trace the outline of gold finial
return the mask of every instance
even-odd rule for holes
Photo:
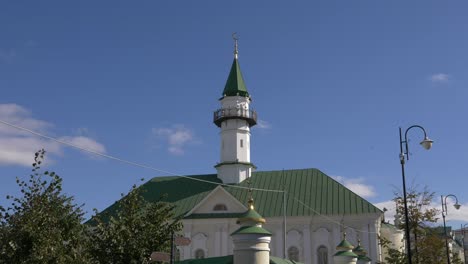
[[[238,39],[239,39],[237,35],[237,32],[233,32],[235,33],[232,33],[232,37],[234,41],[234,56],[236,60],[238,57]]]
[[[254,210],[254,201],[252,197],[251,197],[248,202],[249,208],[250,210]]]

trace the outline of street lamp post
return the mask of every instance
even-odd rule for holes
[[[456,196],[452,194],[450,194],[445,196],[441,195],[442,211],[443,220],[444,228],[445,242],[446,246],[447,262],[449,264],[451,263],[450,256],[448,240],[448,237],[446,229],[446,224],[445,217],[447,213],[447,199],[448,197],[452,197],[455,198],[456,202],[454,205],[455,209],[459,210],[458,209],[462,206],[458,203],[458,200]]]
[[[465,244],[465,231],[466,227],[468,224],[464,224],[463,226],[463,224],[461,225],[462,239],[463,253],[464,259],[464,263],[468,262],[467,261],[466,251]]]
[[[422,126],[414,125],[405,130],[404,137],[403,141],[402,135],[402,131],[401,127],[399,128],[400,140],[400,161],[402,170],[403,192],[404,209],[405,217],[405,229],[407,249],[408,259],[408,264],[412,264],[411,253],[411,242],[410,237],[408,209],[407,200],[406,188],[405,173],[405,155],[407,160],[409,160],[409,154],[407,134],[410,129],[414,128],[418,128],[422,130],[424,134],[424,139],[420,144],[428,151],[432,146],[433,141],[428,138],[425,130]]]

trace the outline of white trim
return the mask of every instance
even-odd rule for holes
[[[231,199],[236,203],[242,207],[243,209],[247,210],[247,207],[244,205],[228,192],[220,185],[219,185],[214,189],[205,197],[196,205],[188,212],[186,213],[184,217],[186,217],[190,215],[203,205],[207,200],[217,192],[220,190]],[[228,207],[228,211],[220,211],[223,212],[229,212],[229,208]]]

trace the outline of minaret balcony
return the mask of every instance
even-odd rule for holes
[[[247,121],[250,127],[251,127],[257,124],[257,115],[256,111],[240,108],[223,108],[216,110],[214,113],[214,118],[213,122],[219,127],[221,127],[221,123],[225,120],[232,119],[242,119]]]

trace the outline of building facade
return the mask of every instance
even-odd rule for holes
[[[271,232],[270,256],[311,264],[331,264],[337,251],[336,247],[342,240],[342,233],[346,232],[348,241],[366,250],[367,256],[375,262],[381,260],[381,252],[378,240],[383,212],[370,203],[318,169],[297,169],[277,171],[258,171],[251,161],[250,152],[250,144],[251,128],[257,124],[257,113],[250,108],[252,101],[241,72],[236,41],[234,58],[228,78],[220,99],[220,108],[214,111],[213,121],[220,131],[220,162],[214,166],[218,173],[214,174],[171,177],[156,177],[141,186],[145,191],[144,196],[147,201],[157,201],[161,195],[167,195],[166,201],[176,205],[176,214],[182,217],[183,228],[182,235],[191,239],[190,245],[178,248],[181,260],[218,257],[233,255],[235,247],[231,236],[239,227],[236,221],[249,208],[245,206],[250,197],[255,201],[256,209],[267,221],[262,227]]]

